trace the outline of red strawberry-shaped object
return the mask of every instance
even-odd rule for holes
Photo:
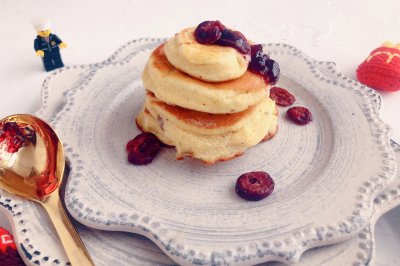
[[[357,73],[357,77],[360,82],[372,88],[380,90],[389,91],[395,91],[400,90],[400,43],[394,45],[389,42],[385,42],[382,46],[372,51],[366,60],[358,66]]]
[[[18,252],[12,236],[8,231],[0,227],[0,266],[23,266],[25,265],[20,256]]]

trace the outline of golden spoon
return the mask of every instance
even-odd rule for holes
[[[59,189],[64,174],[65,160],[63,145],[52,128],[44,121],[32,115],[26,114],[21,114],[17,115],[12,115],[0,120],[0,126],[4,125],[17,124],[21,129],[29,133],[29,138],[31,143],[21,148],[17,152],[13,150],[5,152],[7,141],[0,138],[0,175],[0,187],[5,190],[13,194],[21,196],[39,203],[45,208],[57,232],[72,266],[76,266],[80,265],[85,266],[94,264],[82,241],[70,221],[61,203]]]

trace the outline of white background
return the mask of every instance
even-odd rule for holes
[[[33,113],[39,108],[41,84],[48,74],[43,70],[41,59],[36,57],[33,48],[33,41],[36,35],[29,21],[32,16],[44,16],[52,20],[53,30],[69,47],[61,51],[65,65],[96,63],[105,59],[123,44],[133,39],[143,37],[169,37],[182,28],[195,25],[204,20],[219,19],[225,24],[240,30],[250,39],[260,43],[273,42],[283,42],[297,47],[315,59],[336,62],[338,68],[348,76],[355,79],[355,69],[368,56],[369,52],[385,41],[400,42],[400,0],[385,1],[371,0],[349,1],[219,1],[215,0],[187,1],[172,1],[134,0],[114,1],[110,0],[84,1],[72,0],[63,2],[38,0],[32,1],[25,0],[15,1],[0,0],[0,118],[15,113]],[[400,264],[400,255],[396,251],[400,244],[400,212],[398,208],[380,220],[378,227],[378,265],[393,265]],[[382,119],[394,128],[393,137],[400,143],[400,92],[394,93],[382,93],[383,99]],[[0,217],[0,225],[5,222]]]

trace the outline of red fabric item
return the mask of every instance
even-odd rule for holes
[[[357,73],[357,77],[360,82],[366,85],[375,89],[387,91],[395,91],[400,90],[400,50],[396,48],[384,47],[379,47],[371,52],[368,58],[358,66]]]
[[[23,266],[25,265],[20,256],[18,252],[14,241],[12,236],[8,231],[1,227],[0,228],[0,266]]]

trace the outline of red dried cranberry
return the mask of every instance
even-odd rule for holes
[[[138,165],[145,165],[151,163],[154,158],[155,158],[159,151],[161,146],[160,142],[156,136],[147,132],[145,132],[138,135],[133,139],[127,143],[126,149],[128,152],[128,161],[133,164]]]
[[[258,44],[259,45],[251,45],[251,61],[249,65],[248,69],[254,73],[261,75],[264,79],[266,83],[274,85],[279,80],[280,71],[279,64],[275,61],[269,58],[269,56],[263,52],[262,45]]]
[[[6,134],[5,133],[1,128],[0,131],[0,143],[4,141],[6,138]]]
[[[284,106],[284,107],[292,105],[296,100],[294,95],[289,92],[285,89],[280,87],[272,87],[270,91],[270,98],[275,101],[277,105]]]
[[[194,34],[197,42],[201,43],[202,44],[212,44],[216,42],[221,36],[222,31],[226,29],[224,25],[219,21],[218,20],[216,21],[205,21],[199,24],[195,30]]]
[[[15,135],[22,135],[21,132],[20,128],[16,122],[5,122],[3,126],[3,131],[7,137],[13,137]]]
[[[251,45],[251,57],[254,58],[260,56],[262,56],[263,52],[263,46],[261,44],[257,44],[255,45]]]
[[[7,152],[12,153],[13,153],[17,152],[20,148],[26,144],[25,138],[24,137],[19,135],[16,135],[11,138],[8,139],[7,146]]]
[[[238,51],[243,54],[249,54],[251,49],[249,44],[243,34],[238,31],[234,31],[227,29],[226,29],[222,31],[221,36],[215,43],[222,46],[228,46],[234,48]]]
[[[264,76],[265,75],[266,67],[266,61],[270,59],[269,58],[268,55],[257,52],[256,56],[251,58],[251,60],[249,64],[248,69],[254,73]]]
[[[304,107],[293,107],[287,110],[287,116],[294,122],[300,125],[304,125],[312,121],[312,114],[310,110]]]
[[[235,192],[241,197],[247,200],[255,201],[260,200],[266,197],[272,193],[274,189],[274,182],[268,173],[260,171],[258,172],[251,172],[243,174],[238,178],[236,184],[235,188]]]
[[[280,72],[279,64],[275,61],[271,59],[267,59],[265,62],[266,69],[265,70],[264,78],[266,81],[268,83],[272,85],[276,84],[279,78]]]

